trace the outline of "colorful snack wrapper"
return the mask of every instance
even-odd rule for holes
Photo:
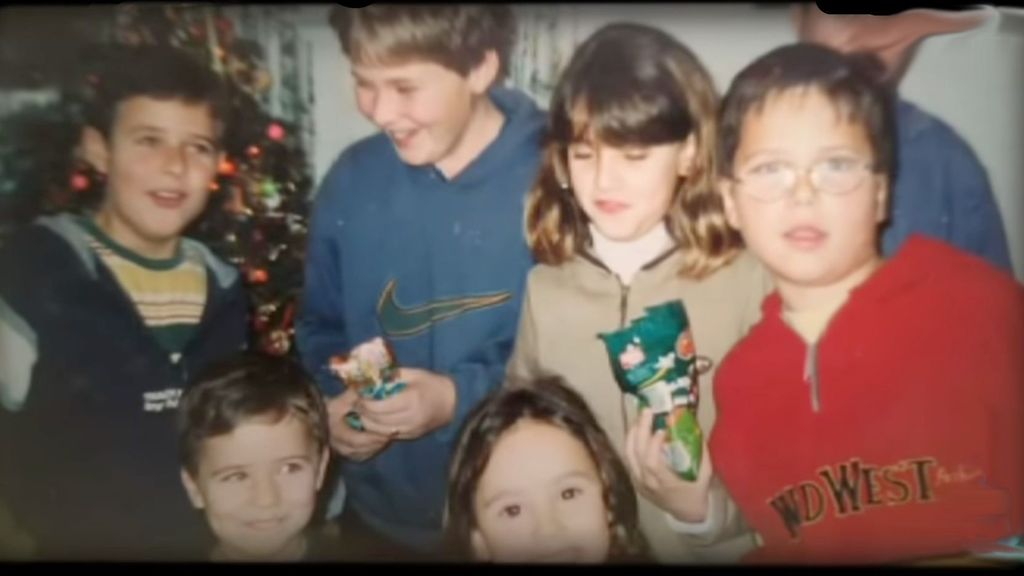
[[[681,301],[677,300],[645,309],[646,314],[622,330],[598,335],[606,345],[615,378],[621,390],[638,398],[641,408],[650,407],[654,413],[654,430],[667,429],[665,452],[670,466],[685,480],[692,481],[696,479],[702,455],[702,433],[696,417],[698,394],[696,353],[686,313]]]
[[[387,398],[405,389],[405,383],[396,380],[398,365],[390,348],[380,336],[354,347],[348,355],[339,355],[331,357],[328,368],[345,382],[346,386],[353,388],[362,396],[376,400]],[[351,410],[346,416],[346,420],[350,426],[357,430],[364,430],[359,414]]]

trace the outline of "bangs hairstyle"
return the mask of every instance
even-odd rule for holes
[[[230,433],[240,425],[255,420],[278,423],[288,416],[294,416],[306,425],[319,453],[327,445],[328,436],[325,406],[319,390],[299,365],[288,358],[271,356],[261,353],[246,350],[208,368],[188,388],[181,401],[178,411],[179,448],[181,463],[191,475],[196,475],[202,442],[210,438]]]
[[[96,86],[86,109],[85,123],[95,128],[109,139],[119,105],[133,97],[147,97],[159,100],[176,100],[191,105],[207,105],[216,126],[217,145],[223,138],[228,112],[228,95],[226,86],[219,76],[208,67],[184,51],[165,45],[119,47],[101,57],[105,58],[98,75]]]
[[[742,244],[739,236],[727,225],[721,200],[715,189],[715,167],[717,96],[711,77],[691,51],[667,33],[648,26],[621,23],[603,27],[579,46],[555,86],[550,106],[549,127],[540,173],[528,199],[526,213],[526,235],[533,254],[541,263],[560,265],[590,246],[589,222],[575,199],[568,176],[568,147],[575,142],[592,142],[618,147],[662,145],[694,138],[696,151],[688,178],[681,178],[665,222],[684,255],[682,274],[700,278],[729,262]]]
[[[893,104],[896,97],[892,86],[885,81],[885,67],[876,55],[866,53],[844,54],[823,46],[809,43],[797,43],[777,48],[755,60],[737,75],[723,101],[720,122],[719,147],[720,177],[732,179],[734,162],[744,121],[750,113],[760,113],[769,97],[793,90],[818,90],[828,98],[845,121],[860,124],[866,129],[873,152],[875,173],[888,175],[891,181],[895,180],[897,166]]]
[[[473,68],[482,63],[487,50],[495,50],[499,61],[498,80],[505,75],[516,32],[516,21],[511,8],[506,5],[373,4],[361,8],[335,7],[329,17],[330,23],[337,33],[344,53],[354,63],[401,64],[419,60],[431,61],[466,77]]]
[[[463,427],[451,461],[445,523],[447,549],[455,560],[472,560],[471,534],[477,527],[474,502],[480,479],[489,462],[495,446],[507,431],[523,420],[533,420],[560,428],[582,443],[597,467],[603,487],[604,504],[611,515],[609,531],[612,537],[609,560],[627,560],[641,557],[648,552],[646,542],[639,528],[637,498],[628,472],[585,401],[557,377],[522,383],[513,383],[493,393],[472,412]]]

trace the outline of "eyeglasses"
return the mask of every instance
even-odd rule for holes
[[[815,163],[808,168],[798,168],[788,162],[777,160],[761,162],[742,168],[734,179],[742,193],[759,200],[767,202],[774,202],[793,193],[800,177],[809,175],[810,186],[817,192],[833,196],[841,196],[849,193],[863,185],[870,174],[875,168],[874,163],[857,158],[845,156],[825,158]]]

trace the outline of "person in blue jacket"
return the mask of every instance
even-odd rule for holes
[[[305,364],[327,396],[332,446],[340,454],[345,503],[339,522],[344,545],[360,557],[376,559],[429,558],[440,554],[448,463],[462,422],[473,407],[501,384],[515,335],[526,275],[533,262],[524,238],[524,199],[538,172],[545,116],[525,93],[500,87],[515,34],[514,17],[508,6],[410,5],[338,7],[330,17],[353,71],[358,109],[381,130],[343,150],[325,177],[315,198],[308,247],[303,301],[297,321],[297,344]],[[382,401],[362,398],[329,370],[330,360],[379,335],[390,344],[401,368],[397,378],[407,387]],[[344,418],[351,410],[360,415],[364,430],[353,429]]]
[[[919,233],[938,239],[985,259],[994,265],[1013,273],[1003,221],[985,169],[970,146],[951,126],[906,100],[896,97],[897,167],[891,202],[891,215],[881,237],[883,256],[892,256],[912,234]],[[983,10],[960,12],[920,9],[910,10],[887,16],[825,14],[810,2],[794,7],[794,21],[800,41],[821,44],[841,52],[870,52],[879,56],[887,70],[888,81],[897,86],[905,73],[921,40],[933,35],[962,32],[978,26],[990,12]]]
[[[175,416],[178,399],[192,374],[246,346],[248,301],[237,270],[182,232],[202,214],[223,153],[221,143],[228,114],[225,87],[216,74],[189,54],[170,47],[132,47],[112,57],[102,74],[82,132],[83,154],[105,178],[104,192],[97,210],[44,216],[5,239],[0,254],[0,501],[32,543],[38,560],[180,560],[197,558],[209,536],[202,520],[192,509],[179,481]]]

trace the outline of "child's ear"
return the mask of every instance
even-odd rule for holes
[[[88,163],[97,171],[103,174],[109,173],[109,161],[110,153],[107,139],[100,130],[92,126],[84,126],[81,131],[79,146],[79,151],[81,159]]]
[[[735,193],[734,183],[729,178],[718,178],[717,185],[720,196],[721,194],[726,219],[729,225],[735,230],[740,231],[740,227],[738,215],[733,194]]]
[[[470,70],[467,80],[472,91],[477,94],[484,94],[497,79],[500,66],[499,58],[496,51],[492,49],[486,51],[480,63]]]
[[[322,451],[319,461],[316,479],[316,490],[319,491],[323,483],[330,458],[330,449],[325,446]]]
[[[696,135],[691,133],[682,144],[677,159],[677,174],[684,178],[690,175],[692,171],[697,149],[696,139]]]
[[[488,547],[483,537],[477,529],[473,529],[470,538],[470,542],[473,554],[476,559],[482,561],[487,561],[491,560],[491,555]]]
[[[189,498],[194,507],[198,509],[201,509],[205,507],[205,502],[201,492],[191,475],[185,468],[181,468],[180,473],[182,482],[185,488]]]

